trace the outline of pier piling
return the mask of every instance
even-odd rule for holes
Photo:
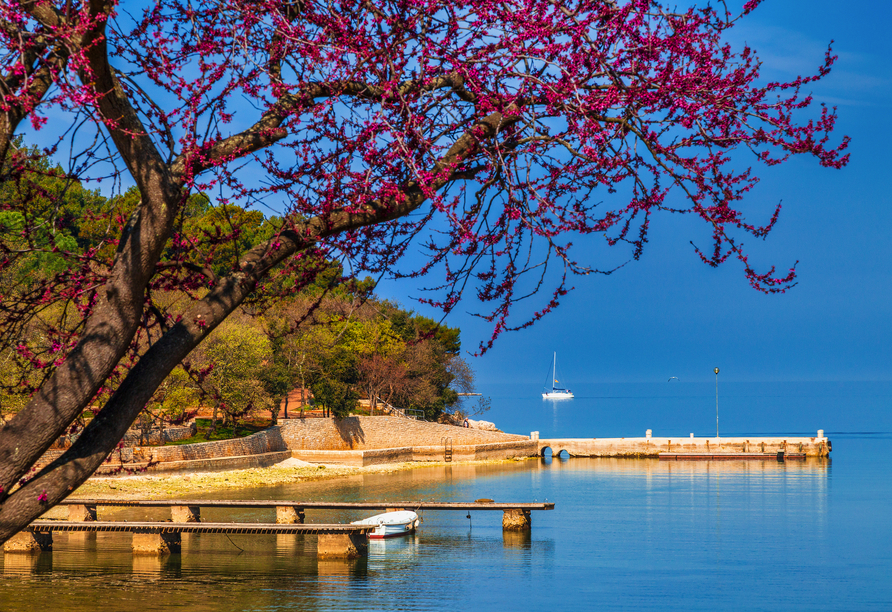
[[[503,518],[502,525],[504,531],[529,531],[531,528],[531,515],[529,510],[523,509],[508,509],[503,511]]]
[[[194,505],[185,505],[181,506],[171,506],[171,518],[173,523],[183,523],[200,522],[200,506]]]
[[[42,533],[27,531],[27,530],[18,533],[4,543],[4,552],[9,553],[24,553],[29,554],[52,550],[52,533]]]
[[[318,536],[317,551],[317,557],[321,559],[341,558],[342,559],[354,559],[366,556],[368,548],[367,538],[364,534],[360,535],[352,534],[321,534]]]
[[[305,512],[303,508],[291,506],[276,506],[276,524],[305,524]]]
[[[96,505],[76,504],[68,505],[68,521],[97,521],[97,509]]]
[[[175,532],[145,533],[134,532],[132,538],[132,552],[136,555],[158,555],[175,554],[181,552],[182,537],[180,531]]]

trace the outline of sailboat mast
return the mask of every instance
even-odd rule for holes
[[[556,370],[556,352],[554,352],[553,357],[553,373],[551,378],[552,382],[552,392],[554,392],[555,386],[554,387],[555,382]]]

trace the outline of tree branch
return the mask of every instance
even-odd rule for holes
[[[382,100],[387,93],[385,88],[358,81],[334,81],[328,82],[309,83],[296,92],[282,96],[277,104],[263,114],[260,120],[248,129],[217,142],[199,154],[194,153],[180,154],[171,166],[171,172],[180,177],[188,171],[196,175],[224,161],[242,157],[272,145],[286,137],[289,132],[281,127],[288,117],[301,110],[312,106],[316,99],[336,97],[344,95],[371,100]],[[464,78],[457,72],[426,82],[416,80],[404,82],[395,93],[400,96],[446,88],[451,88],[462,99],[469,102],[476,102],[476,96],[464,88]]]
[[[140,358],[110,399],[66,453],[45,468],[0,505],[0,542],[12,536],[7,527],[21,524],[15,517],[27,516],[36,517],[45,511],[44,504],[56,504],[67,496],[70,490],[83,482],[99,467],[121,438],[167,375],[205,338],[243,302],[270,270],[297,252],[331,236],[408,215],[426,200],[425,192],[415,183],[406,185],[398,197],[377,200],[364,212],[340,211],[324,218],[317,216],[248,251],[240,260],[239,270],[226,276],[202,299],[194,303],[172,327]],[[505,126],[519,119],[492,113],[463,134],[434,167],[438,178],[430,188],[439,189],[450,181],[451,169],[458,165],[465,155],[473,154],[481,139],[495,136]],[[2,448],[2,435],[8,433],[5,427],[0,433],[0,448]],[[13,419],[21,420],[25,410]]]

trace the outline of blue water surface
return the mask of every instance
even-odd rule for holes
[[[502,533],[501,512],[426,512],[418,535],[396,541],[372,542],[369,558],[352,562],[316,560],[312,536],[184,536],[183,553],[160,559],[132,557],[127,536],[100,534],[93,538],[57,535],[54,552],[28,557],[5,555],[0,576],[0,610],[70,610],[476,610],[607,609],[626,610],[892,610],[892,467],[892,429],[889,425],[892,383],[830,383],[720,386],[719,403],[721,435],[775,433],[812,435],[821,427],[834,444],[830,460],[776,462],[661,462],[657,460],[557,458],[488,465],[454,465],[234,492],[230,497],[341,500],[447,500],[554,501],[554,511],[534,513],[530,535]],[[494,406],[484,417],[507,431],[569,437],[641,436],[648,427],[657,435],[715,434],[714,387],[673,383],[671,388],[659,385],[621,385],[574,389],[576,399],[558,403],[540,400],[538,389],[486,388]],[[222,510],[204,513],[208,520],[274,520],[272,514]],[[343,522],[362,514],[308,510],[308,522]]]

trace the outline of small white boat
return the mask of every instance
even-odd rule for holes
[[[555,386],[559,383],[556,377],[556,353],[555,351],[553,361],[553,368],[551,374],[551,389],[549,390],[547,384],[542,395],[543,399],[569,399],[574,398],[574,395],[569,388],[563,388]]]
[[[375,530],[369,533],[368,537],[372,539],[378,539],[401,536],[414,533],[420,522],[419,516],[415,512],[403,510],[382,513],[368,518],[352,522],[351,524],[358,525],[372,525],[376,526]]]

